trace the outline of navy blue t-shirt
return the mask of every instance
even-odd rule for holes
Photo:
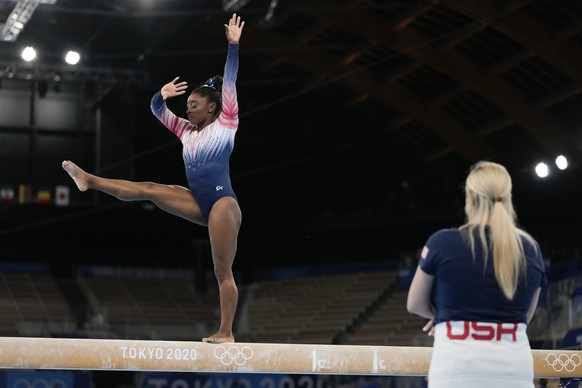
[[[482,248],[477,230],[475,230],[475,256],[474,258],[469,244],[458,229],[441,229],[429,237],[422,252],[419,264],[424,272],[435,277],[432,293],[432,302],[435,307],[434,324],[448,320],[457,320],[492,322],[527,323],[527,313],[534,293],[538,287],[544,287],[547,283],[542,255],[538,244],[533,245],[523,237],[522,241],[526,257],[526,274],[520,276],[516,292],[512,301],[506,298],[496,280],[494,273],[491,248],[489,252],[489,258],[485,267],[482,252]]]

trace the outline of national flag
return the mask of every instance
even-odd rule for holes
[[[0,188],[0,203],[12,203],[14,199],[14,190],[13,186],[9,185],[2,185]]]
[[[30,203],[32,199],[32,191],[30,185],[20,184],[18,188],[18,203],[21,204]]]
[[[56,186],[55,193],[55,202],[56,206],[69,206],[69,187],[67,186]]]
[[[41,205],[46,205],[50,203],[52,195],[50,190],[46,188],[40,188],[37,190],[36,201],[37,203]]]

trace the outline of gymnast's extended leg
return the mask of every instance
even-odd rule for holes
[[[62,166],[75,182],[80,191],[85,191],[89,189],[97,190],[113,196],[123,201],[132,201],[149,200],[161,209],[169,213],[183,218],[189,221],[202,225],[207,225],[199,206],[191,191],[181,186],[175,185],[167,185],[150,182],[135,182],[126,180],[112,179],[100,177],[86,172],[70,161],[63,161]]]

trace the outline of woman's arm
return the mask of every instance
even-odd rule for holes
[[[150,108],[153,114],[157,117],[160,122],[181,139],[182,136],[186,128],[190,125],[187,120],[177,116],[167,108],[165,99],[184,94],[186,92],[187,86],[186,81],[178,82],[179,77],[176,78],[162,87],[160,91],[155,94],[151,99]]]
[[[224,72],[222,90],[222,110],[220,120],[223,125],[234,128],[238,128],[238,106],[236,86],[236,82],[238,70],[238,52],[240,39],[244,25],[244,21],[234,13],[229,21],[225,26],[225,32],[228,43],[228,49]]]
[[[536,291],[535,291],[530,305],[527,314],[527,323],[529,323],[533,317],[537,307],[541,291],[541,287],[538,287]]]
[[[407,308],[408,312],[418,315],[424,318],[430,319],[434,319],[434,310],[431,301],[431,296],[434,280],[434,276],[430,275],[423,271],[421,267],[418,266],[410,287],[407,299]]]

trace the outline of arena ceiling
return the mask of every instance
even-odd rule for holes
[[[238,87],[242,121],[231,166],[233,181],[242,198],[250,227],[268,234],[270,221],[279,220],[281,234],[299,230],[305,237],[320,230],[351,230],[381,226],[424,223],[452,223],[463,209],[460,185],[471,163],[487,158],[506,165],[514,178],[524,218],[550,217],[545,224],[556,225],[573,212],[579,212],[580,178],[579,160],[582,155],[582,4],[577,0],[423,0],[347,0],[251,0],[232,3],[246,23],[241,43]],[[118,99],[129,110],[147,107],[151,93],[178,74],[196,84],[223,70],[225,47],[223,24],[233,11],[217,0],[198,0],[58,0],[52,4],[41,2],[15,42],[0,42],[1,64],[17,68],[22,45],[38,46],[40,70],[48,75],[59,72],[63,80],[109,84],[95,100]],[[551,164],[559,153],[568,156],[571,169],[541,183],[533,176],[533,164],[544,159]],[[80,51],[83,59],[76,71],[62,65],[61,55],[71,47]],[[0,22],[5,20],[18,2],[0,1]],[[149,144],[127,156],[135,162],[156,146]],[[181,165],[171,167],[181,176]],[[180,153],[172,145],[167,153]],[[159,161],[163,156],[159,153],[150,156]],[[170,168],[159,168],[162,177]],[[155,162],[145,164],[154,170]]]

